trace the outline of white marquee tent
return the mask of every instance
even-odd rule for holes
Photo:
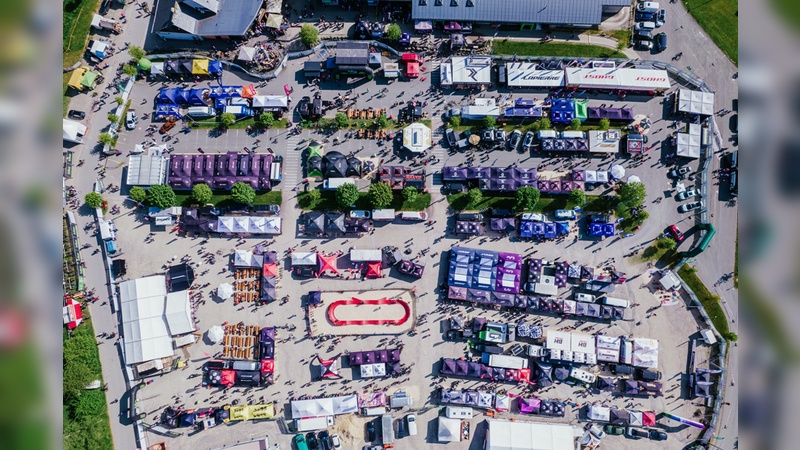
[[[125,363],[130,365],[174,355],[172,341],[165,316],[166,278],[162,275],[131,280],[120,283],[120,304],[122,321]]]
[[[317,263],[317,254],[313,252],[293,252],[291,256],[291,262],[292,266],[315,266]]]
[[[460,442],[460,432],[461,420],[440,416],[438,419],[438,442]]]
[[[377,249],[357,249],[353,248],[355,249],[350,250],[350,260],[353,262],[375,262],[382,261],[382,255],[381,250]]]
[[[587,412],[587,416],[589,420],[594,421],[608,422],[610,419],[610,408],[596,405],[589,405]]]
[[[382,377],[386,376],[386,363],[377,363],[375,364],[364,364],[360,366],[361,376],[363,378]]]
[[[695,159],[699,158],[702,144],[702,134],[700,125],[696,124],[689,124],[688,133],[677,133],[676,155],[680,156]]]
[[[709,92],[695,91],[687,89],[679,89],[677,97],[677,108],[679,112],[697,114],[710,116],[714,114],[714,93]]]
[[[166,298],[165,315],[171,336],[176,336],[190,333],[196,330],[192,317],[190,300],[188,289],[183,291],[167,293]]]
[[[233,263],[234,267],[239,267],[260,268],[263,263],[263,256],[259,255],[254,255],[252,251],[246,250],[236,250],[234,253],[234,259]]]
[[[293,401],[291,403],[291,409],[292,419],[328,416],[343,414],[354,413],[358,411],[357,396],[354,394],[343,396]]]
[[[63,140],[74,143],[83,143],[83,138],[87,131],[87,127],[79,122],[66,119],[63,119]]]
[[[490,419],[486,439],[485,450],[572,450],[576,449],[575,440],[575,432],[572,426],[559,424],[551,424],[527,422],[514,422]]]
[[[424,151],[431,147],[431,130],[424,124],[417,122],[410,125],[403,130],[403,146],[414,153],[419,153]]]

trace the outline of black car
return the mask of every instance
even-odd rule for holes
[[[632,427],[628,427],[626,431],[626,435],[631,438],[636,439],[641,438],[645,438],[649,437],[647,431],[637,428]]]
[[[332,444],[329,432],[327,430],[323,430],[318,433],[318,437],[322,450],[331,450],[332,448]]]
[[[656,15],[655,13],[650,13],[638,11],[636,11],[635,16],[635,20],[638,21],[655,21]]]
[[[457,214],[457,220],[468,221],[482,221],[484,217],[482,213],[478,212],[465,212]]]
[[[444,192],[447,194],[457,193],[461,193],[464,192],[466,186],[464,184],[460,183],[446,183],[444,186]]]
[[[279,215],[280,211],[280,205],[253,205],[253,211],[263,213],[267,215]]]
[[[737,170],[738,168],[738,150],[731,153],[730,153],[726,159],[727,165],[729,169],[733,170]]]
[[[655,44],[655,48],[658,53],[667,49],[667,37],[666,33],[662,32],[656,35],[654,40]]]
[[[316,450],[320,447],[319,446],[316,436],[314,432],[310,432],[306,434],[306,442],[309,449],[310,450]]]
[[[640,40],[652,40],[653,36],[651,30],[638,30],[635,35],[635,39]]]
[[[667,440],[668,437],[666,433],[662,431],[656,430],[650,430],[649,433],[649,438],[650,440],[661,441]]]
[[[296,276],[306,278],[316,277],[315,276],[314,266],[297,266],[293,268],[293,270]]]
[[[397,420],[397,438],[399,439],[405,437],[406,433],[405,425],[405,421],[402,418]]]
[[[373,421],[368,422],[366,426],[367,434],[367,441],[369,442],[373,442],[377,439],[376,430],[376,426],[375,424],[376,420],[371,420]]]
[[[516,214],[511,210],[507,209],[494,208],[490,208],[489,213],[491,217],[495,217],[504,218],[515,217]]]
[[[68,118],[73,119],[79,120],[83,120],[85,117],[85,113],[84,111],[76,110],[69,110],[68,114]]]

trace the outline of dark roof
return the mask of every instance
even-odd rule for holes
[[[344,42],[338,42],[336,46],[336,53],[335,62],[337,66],[346,65],[363,65],[365,66],[369,64],[369,43],[365,42],[342,41]]]
[[[530,23],[557,24],[600,24],[604,6],[629,6],[631,1],[625,0],[458,0],[444,0],[440,2],[433,0],[412,0],[412,19],[419,20],[462,21],[473,22]],[[455,1],[458,6],[452,6]]]
[[[219,0],[216,12],[208,9],[200,10],[183,1],[162,0],[157,3],[153,25],[153,31],[167,31],[182,32],[198,36],[211,37],[229,36],[236,37],[243,36],[253,23],[262,4],[262,0]],[[200,2],[211,5],[216,2]],[[177,3],[177,8],[173,8]]]

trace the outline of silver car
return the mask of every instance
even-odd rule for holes
[[[350,218],[353,219],[370,219],[371,217],[371,212],[366,210],[351,210],[349,213]]]
[[[532,148],[535,135],[532,131],[527,131],[524,137],[523,144],[523,149],[526,151],[530,151]]]
[[[701,202],[697,201],[698,202],[692,202],[680,205],[678,209],[678,212],[683,213],[689,212],[699,208],[702,206]]]
[[[511,135],[508,142],[510,152],[516,149],[519,145],[520,141],[522,137],[522,133],[518,130],[514,130],[511,134]]]
[[[678,194],[677,196],[677,200],[682,201],[698,196],[699,192],[695,189],[689,189],[691,190],[684,191]]]

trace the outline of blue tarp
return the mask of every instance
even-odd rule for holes
[[[552,101],[551,112],[551,121],[554,123],[568,123],[575,118],[575,104],[574,100],[568,99],[555,99]]]

